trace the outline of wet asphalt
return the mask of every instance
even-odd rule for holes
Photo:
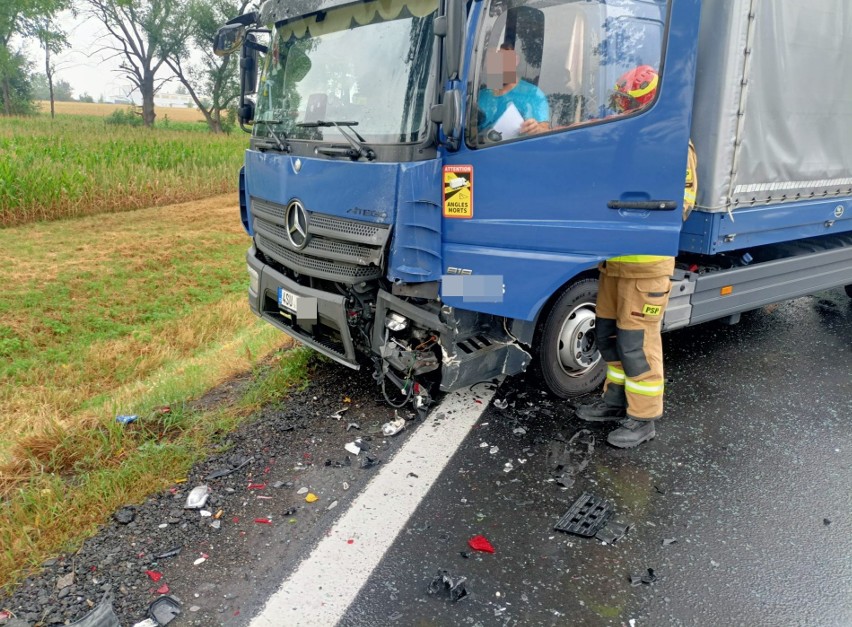
[[[634,450],[616,450],[605,443],[606,425],[587,425],[574,417],[569,404],[544,394],[534,376],[506,381],[495,398],[508,400],[506,409],[489,407],[345,614],[342,625],[852,625],[852,302],[841,289],[750,312],[735,326],[713,323],[664,335],[667,378],[666,409],[655,439]],[[585,490],[612,502],[617,518],[633,525],[626,536],[613,545],[552,530],[556,522]],[[591,462],[567,489],[552,481],[546,452],[557,433],[567,438],[587,426],[597,438]],[[453,604],[444,590],[430,596],[428,584],[442,568],[453,577],[466,577],[467,597]],[[481,533],[495,546],[495,554],[472,552],[466,541]],[[650,567],[657,579],[649,584],[631,585],[631,575],[645,575]]]

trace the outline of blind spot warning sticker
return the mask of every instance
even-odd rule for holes
[[[443,169],[443,217],[448,218],[458,218],[469,219],[473,217],[473,165],[445,165]]]

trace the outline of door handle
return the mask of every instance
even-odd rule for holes
[[[669,200],[652,200],[638,201],[612,200],[607,203],[607,207],[611,209],[646,210],[667,211],[671,211],[676,209],[678,205],[677,201]]]

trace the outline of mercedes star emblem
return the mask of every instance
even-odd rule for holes
[[[299,200],[293,200],[287,207],[285,213],[285,223],[287,236],[290,242],[297,250],[301,250],[306,246],[308,239],[308,225],[309,221],[307,212]]]

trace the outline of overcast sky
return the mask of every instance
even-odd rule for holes
[[[84,93],[88,93],[97,101],[101,95],[108,101],[115,96],[125,96],[132,87],[131,83],[116,71],[121,63],[117,58],[110,59],[111,51],[102,50],[105,44],[110,45],[112,40],[104,37],[105,29],[100,23],[93,19],[85,19],[82,15],[75,18],[68,13],[62,15],[60,23],[68,36],[70,48],[55,58],[56,78],[68,81],[72,87],[75,99]],[[37,72],[44,73],[44,54],[35,41],[26,41],[24,47]],[[161,93],[176,91],[177,83],[173,82],[161,89]],[[168,68],[161,70],[163,79],[169,74]],[[136,101],[140,100],[138,93],[134,95]]]

